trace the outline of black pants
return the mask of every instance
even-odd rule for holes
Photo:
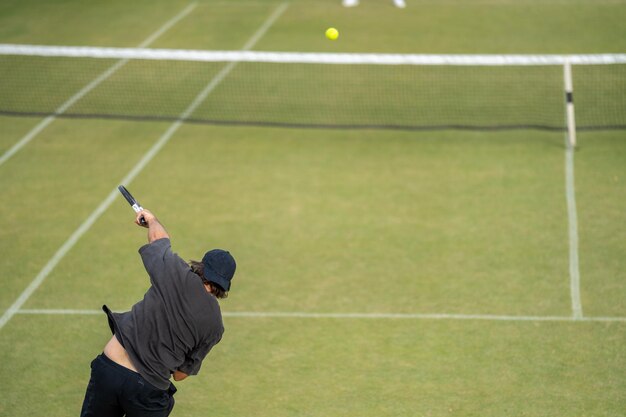
[[[114,362],[102,353],[91,362],[91,377],[87,389],[80,417],[120,417],[124,416],[131,417],[167,417],[173,409],[174,403],[173,393],[177,390],[172,383],[169,390],[161,390],[148,383],[141,375]]]

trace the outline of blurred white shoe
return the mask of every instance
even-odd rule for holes
[[[344,7],[353,7],[358,5],[359,4],[359,0],[342,0],[344,1],[342,3]]]
[[[395,6],[399,8],[405,8],[406,6],[405,1],[403,0],[393,0]]]

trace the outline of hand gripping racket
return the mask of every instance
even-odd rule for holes
[[[144,209],[141,206],[137,201],[123,185],[119,185],[118,189],[128,202],[136,213],[138,213]],[[140,223],[144,226],[148,225],[142,215],[140,219]]]

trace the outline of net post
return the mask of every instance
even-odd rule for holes
[[[564,62],[564,74],[565,94],[566,116],[567,130],[570,147],[576,147],[576,134],[575,119],[573,95],[573,86],[571,64],[570,60],[566,59]]]

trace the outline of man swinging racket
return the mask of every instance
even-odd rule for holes
[[[140,254],[151,284],[143,299],[134,305],[130,311],[122,313],[112,313],[105,304],[104,308],[113,335],[102,353],[91,362],[91,375],[82,408],[81,417],[138,416],[165,417],[169,415],[174,405],[173,395],[176,390],[169,378],[180,381],[191,375],[197,374],[206,355],[221,339],[224,330],[218,299],[227,297],[236,267],[235,261],[229,252],[218,249],[211,250],[204,255],[202,262],[192,261],[188,264],[171,251],[169,235],[154,215],[138,205],[135,223],[148,229],[148,243],[139,249]]]

